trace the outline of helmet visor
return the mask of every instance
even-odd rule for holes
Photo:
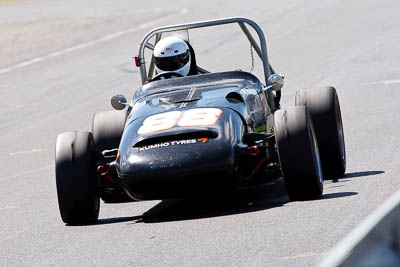
[[[179,69],[186,65],[189,61],[190,57],[189,54],[189,50],[185,51],[187,52],[174,56],[168,57],[155,57],[155,64],[160,70],[167,71],[174,71]]]

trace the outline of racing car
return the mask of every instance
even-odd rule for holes
[[[122,94],[111,97],[112,110],[96,113],[93,117],[92,132],[75,131],[60,133],[57,138],[55,158],[56,182],[59,208],[62,220],[68,224],[84,224],[97,222],[99,216],[100,198],[106,203],[123,199],[144,200],[197,197],[210,192],[224,192],[262,184],[283,177],[288,198],[293,201],[314,199],[322,196],[324,179],[336,179],[345,173],[346,163],[345,142],[338,96],[334,87],[302,89],[297,92],[294,107],[280,108],[276,101],[284,82],[284,74],[275,73],[268,60],[266,43],[262,29],[252,20],[238,17],[198,22],[156,28],[145,35],[140,44],[136,62],[140,70],[142,84],[129,102]],[[181,77],[175,73],[160,73],[154,76],[154,58],[145,61],[145,51],[153,50],[157,42],[167,33],[210,27],[228,24],[238,25],[259,57],[263,68],[262,80],[251,73],[239,70],[212,73],[197,65],[198,75]],[[254,37],[254,31],[258,36],[258,42]]]

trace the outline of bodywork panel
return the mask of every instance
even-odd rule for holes
[[[247,145],[243,143],[243,137],[245,133],[267,131],[267,117],[270,113],[270,109],[266,104],[265,96],[262,92],[262,85],[256,77],[248,73],[235,71],[202,75],[158,81],[145,85],[135,93],[132,109],[127,121],[119,149],[120,156],[117,162],[117,172],[121,182],[129,194],[135,198],[142,199],[156,199],[189,194],[194,191],[215,190],[225,188],[234,188],[247,172],[248,168],[248,158]],[[178,122],[189,112],[194,111],[221,111],[217,119],[210,125],[198,125],[180,126]],[[151,127],[155,126],[154,131],[142,131],[143,127],[150,122]],[[168,124],[165,128],[159,127],[159,122]],[[164,114],[165,118],[156,122],[156,119]]]

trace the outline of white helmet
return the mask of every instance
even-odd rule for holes
[[[166,37],[160,40],[156,45],[153,52],[155,63],[155,69],[157,74],[168,71],[172,71],[180,74],[184,76],[188,75],[190,70],[191,60],[190,50],[186,42],[179,38],[172,36]]]

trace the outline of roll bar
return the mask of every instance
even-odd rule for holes
[[[169,32],[199,28],[221,25],[234,23],[238,23],[238,24],[259,56],[263,63],[265,83],[266,85],[269,76],[271,75],[271,70],[268,59],[266,43],[263,31],[255,22],[249,19],[238,17],[234,17],[232,18],[227,18],[188,23],[189,24],[183,24],[160,27],[152,30],[145,35],[140,44],[138,57],[141,75],[142,83],[143,84],[147,81],[147,75],[144,54],[145,47],[152,50],[154,49],[154,45],[148,42],[152,37],[156,35],[156,44],[161,38],[162,33]],[[260,47],[248,29],[246,25],[252,27],[258,35],[260,44]],[[154,59],[152,58],[149,69],[149,75],[151,76],[154,69]],[[207,71],[199,67],[197,68],[203,73],[207,73]]]

